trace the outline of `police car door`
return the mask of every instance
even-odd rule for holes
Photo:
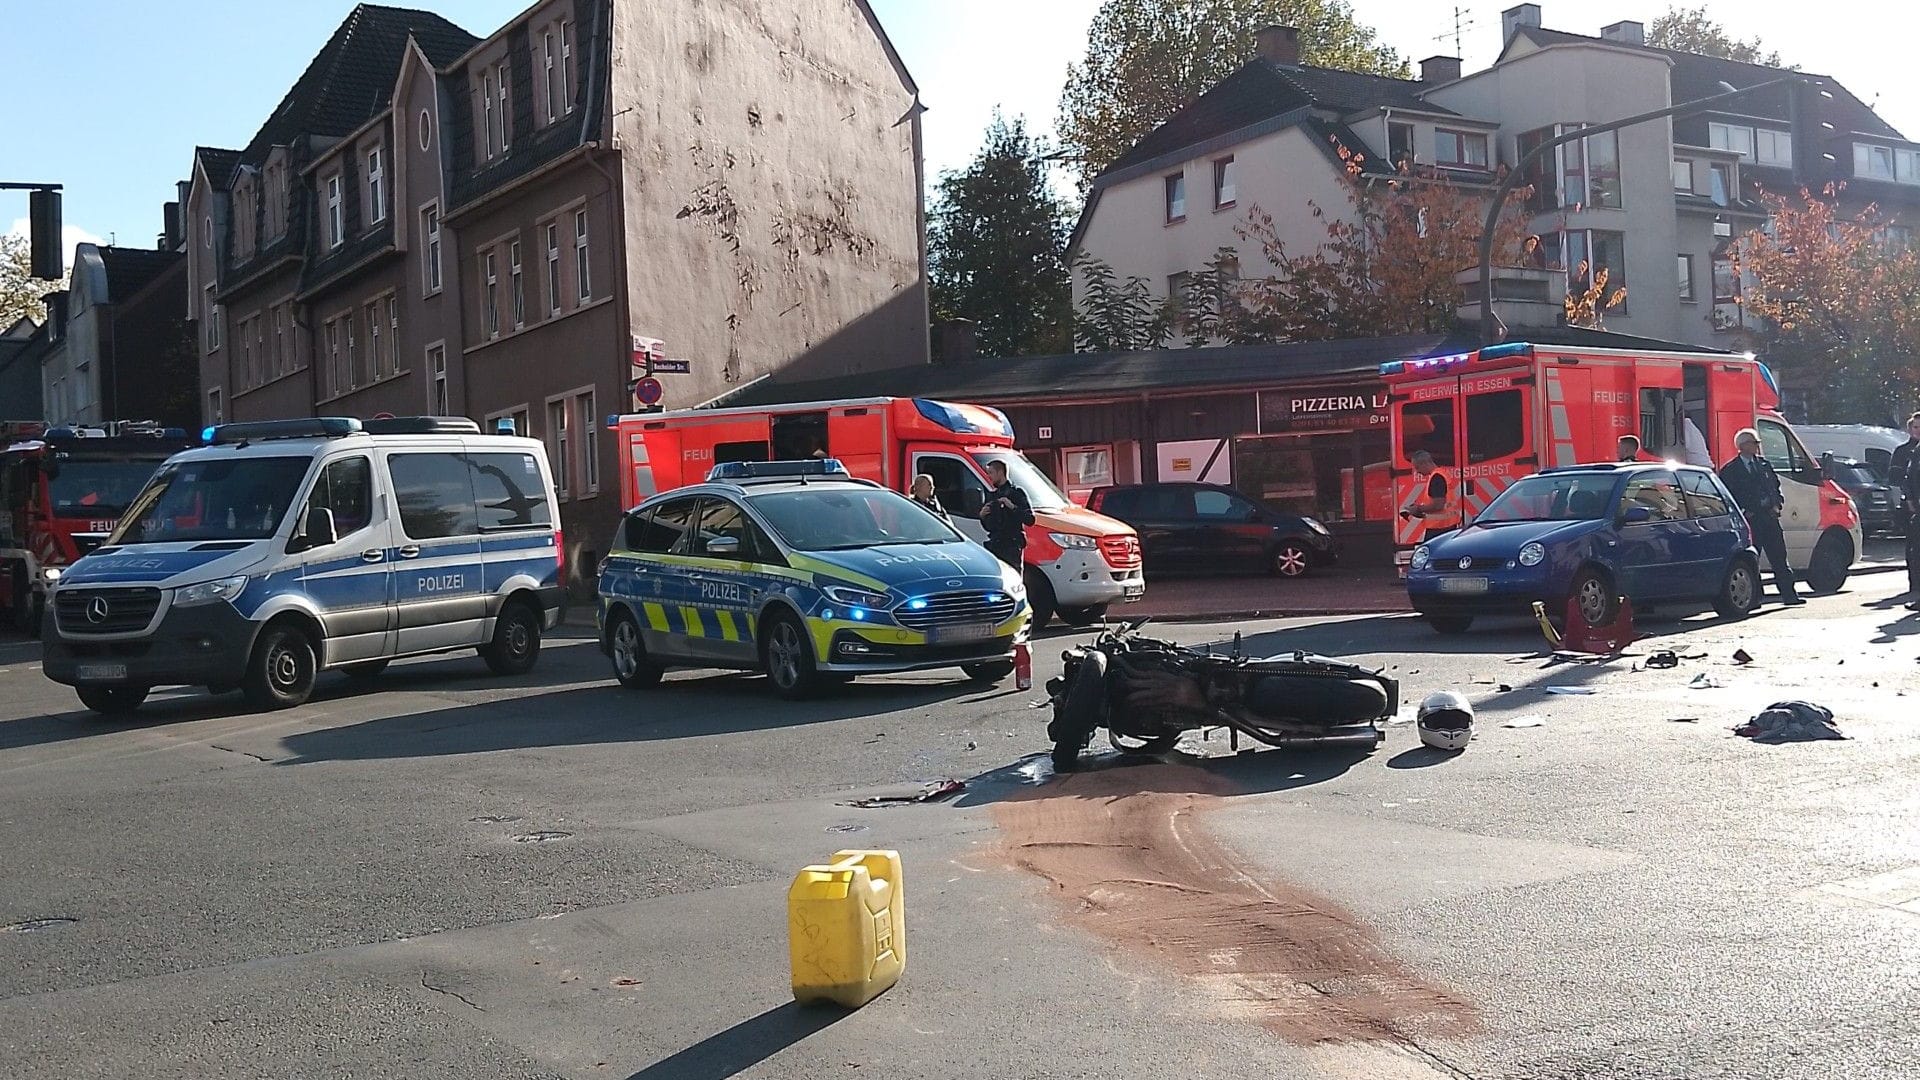
[[[689,602],[685,620],[689,646],[696,655],[729,663],[751,664],[756,657],[750,626],[761,593],[756,563],[768,557],[772,549],[739,506],[724,498],[709,495],[702,500],[695,527],[685,535]]]
[[[391,520],[376,490],[376,475],[370,453],[362,451],[331,458],[319,470],[293,542],[300,547],[302,590],[317,609],[327,639],[324,653],[330,665],[384,657],[393,651],[393,608],[389,581],[392,555]],[[315,522],[315,511],[330,513],[336,541],[311,546],[307,527]]]
[[[468,457],[460,445],[435,446],[430,444],[382,451],[397,507],[392,582],[396,619],[396,652],[401,655],[478,645],[483,641],[488,604],[483,591],[477,511]]]

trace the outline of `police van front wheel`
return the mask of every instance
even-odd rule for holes
[[[787,614],[778,614],[764,620],[763,662],[770,682],[781,697],[796,700],[808,697],[817,689],[820,681],[812,649],[804,629],[795,617]]]
[[[490,642],[480,650],[482,657],[493,674],[505,676],[524,675],[533,668],[540,652],[542,627],[539,613],[527,603],[513,602],[505,606],[496,620],[495,632]]]
[[[261,635],[249,660],[243,687],[246,700],[254,709],[264,711],[295,707],[305,702],[314,688],[317,666],[314,646],[306,633],[291,624],[271,625]]]

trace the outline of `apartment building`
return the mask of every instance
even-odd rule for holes
[[[1273,216],[1279,237],[1294,251],[1316,247],[1326,235],[1312,208],[1343,212],[1339,147],[1365,155],[1367,177],[1382,179],[1404,164],[1464,184],[1488,187],[1538,142],[1568,131],[1781,78],[1783,70],[1648,47],[1641,23],[1622,20],[1588,36],[1543,28],[1541,5],[1524,3],[1502,13],[1503,51],[1488,68],[1466,75],[1455,57],[1422,60],[1418,79],[1390,79],[1302,66],[1295,31],[1277,26],[1260,34],[1257,57],[1148,136],[1098,177],[1074,234],[1073,248],[1174,293],[1224,245],[1239,248],[1243,276],[1271,272],[1235,230],[1254,206]],[[1788,93],[1776,87],[1737,99],[1720,110],[1643,124],[1561,146],[1530,172],[1529,230],[1541,238],[1537,264],[1564,272],[1585,264],[1608,269],[1610,285],[1627,287],[1627,301],[1604,317],[1608,330],[1726,349],[1748,345],[1730,250],[1737,236],[1766,224],[1761,194],[1797,192]],[[1818,75],[1828,93],[1816,103],[1829,143],[1812,154],[1807,183],[1844,182],[1842,204],[1851,211],[1872,202],[1894,215],[1920,215],[1920,149],[1836,81]]]
[[[696,407],[781,370],[836,376],[927,359],[918,92],[864,0],[784,0],[773,6],[674,0],[541,0],[484,38],[428,12],[361,4],[340,25],[245,148],[196,150],[186,212],[192,306],[199,341],[201,410],[207,422],[309,415],[459,414],[545,439],[555,467],[572,567],[589,576],[620,512],[608,415],[639,407],[634,388],[657,363],[666,407]]]

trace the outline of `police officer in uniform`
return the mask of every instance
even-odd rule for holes
[[[1000,460],[990,460],[986,466],[988,477],[993,486],[980,513],[980,518],[987,533],[986,548],[1004,563],[1018,570],[1022,568],[1027,526],[1034,523],[1035,517],[1025,492],[1010,482],[1006,465]]]
[[[1734,442],[1739,455],[1720,470],[1720,477],[1747,519],[1756,545],[1766,554],[1783,604],[1802,605],[1806,601],[1798,595],[1780,522],[1784,501],[1780,482],[1772,466],[1760,455],[1761,441],[1757,431],[1748,427],[1736,433]]]

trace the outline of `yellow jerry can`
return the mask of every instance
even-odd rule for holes
[[[789,891],[790,954],[794,997],[798,1002],[831,1001],[852,1009],[863,1005],[894,985],[903,973],[906,955],[901,859],[896,851],[837,851],[830,864],[806,866],[797,875]]]

